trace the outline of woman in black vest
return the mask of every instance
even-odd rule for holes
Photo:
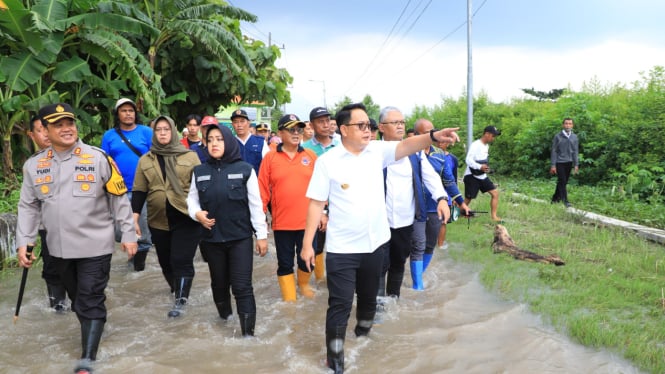
[[[207,261],[210,271],[212,293],[220,317],[225,320],[232,314],[229,287],[234,295],[243,336],[253,336],[256,317],[256,307],[252,283],[253,258],[252,247],[254,234],[256,234],[256,252],[263,257],[267,251],[267,226],[256,174],[249,163],[242,161],[238,143],[229,129],[224,126],[211,126],[206,136],[207,147],[210,157],[207,162],[195,168],[187,201],[189,214],[194,219],[201,223],[204,229],[200,247],[202,254]]]

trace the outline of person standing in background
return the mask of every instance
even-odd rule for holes
[[[242,160],[251,164],[258,175],[261,162],[266,153],[268,153],[269,148],[262,137],[256,135],[252,135],[249,129],[250,127],[250,123],[248,115],[246,111],[238,108],[231,116],[232,125],[236,133],[236,138],[240,146],[240,152]]]
[[[490,179],[487,174],[490,170],[489,163],[489,145],[502,133],[494,126],[488,126],[484,128],[483,135],[472,143],[466,155],[466,162],[467,166],[464,174],[465,194],[465,203],[468,207],[471,201],[477,197],[479,191],[483,193],[489,193],[491,197],[490,204],[490,208],[491,221],[500,222],[501,218],[497,215],[499,199],[499,192],[497,188]]]
[[[127,198],[131,201],[133,183],[135,173],[139,158],[150,149],[153,133],[152,128],[139,124],[136,104],[128,98],[120,98],[114,106],[115,127],[106,131],[102,138],[101,147],[116,163],[128,188]],[[149,229],[147,225],[147,210],[145,205],[142,210],[139,222],[141,229],[142,235],[138,240],[138,253],[130,261],[135,271],[143,271],[145,267],[145,262],[148,252],[152,245]],[[116,229],[116,241],[120,241],[120,232]]]
[[[557,176],[557,183],[556,188],[551,200],[552,203],[562,202],[566,207],[570,207],[571,205],[568,199],[567,186],[572,169],[576,175],[579,171],[579,141],[577,135],[572,132],[574,125],[572,118],[565,118],[562,123],[563,130],[555,135],[553,139],[551,154],[551,162],[550,173]]]
[[[310,111],[309,118],[314,134],[311,139],[303,143],[303,147],[307,149],[313,150],[318,157],[340,144],[340,139],[333,136],[334,132],[331,124],[333,120],[327,109],[323,107],[315,107]],[[324,250],[326,238],[326,225],[321,222],[316,235],[316,264],[314,268],[316,281],[322,281],[325,276],[325,259]],[[328,212],[326,207],[323,212]]]
[[[201,145],[201,137],[199,136],[199,132],[201,124],[201,117],[195,114],[191,114],[186,117],[186,126],[185,130],[187,130],[186,135],[180,141],[186,149],[190,149],[194,144]],[[154,124],[152,127],[154,128]],[[183,132],[184,135],[184,129]]]

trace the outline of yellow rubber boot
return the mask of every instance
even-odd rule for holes
[[[296,301],[296,293],[295,276],[294,273],[282,276],[278,276],[278,280],[282,295],[284,301]]]
[[[315,256],[315,266],[314,271],[316,280],[319,281],[324,279],[325,275],[325,265],[324,254],[322,253]]]
[[[314,296],[314,292],[311,288],[309,284],[311,273],[305,272],[299,269],[298,270],[298,283],[300,290],[301,295],[308,298],[313,298]]]

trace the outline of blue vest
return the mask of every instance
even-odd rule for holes
[[[245,239],[253,235],[249,206],[249,202],[246,184],[251,174],[252,166],[246,162],[240,161],[229,164],[217,163],[213,161],[194,167],[194,174],[196,186],[198,191],[200,204],[202,209],[208,211],[208,217],[216,220],[215,224],[211,230],[203,230],[202,241],[216,243]]]
[[[427,191],[422,180],[422,173],[419,154],[420,152],[408,156],[412,169],[413,179],[412,177],[415,202],[415,220],[419,222],[424,222],[427,218],[427,207],[425,199],[425,194]],[[386,181],[387,175],[387,168],[383,168],[384,180],[384,196],[387,191]]]
[[[257,175],[258,175],[260,166],[262,159],[262,152],[263,146],[267,146],[263,137],[256,136],[251,134],[247,141],[244,145],[238,139],[238,143],[240,146],[240,150],[242,159],[252,165]]]

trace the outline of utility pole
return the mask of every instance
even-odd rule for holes
[[[472,0],[467,0],[467,53],[468,57],[467,68],[467,130],[468,134],[467,143],[467,151],[470,149],[473,138],[473,80],[472,57],[472,44],[471,40],[472,22]]]

